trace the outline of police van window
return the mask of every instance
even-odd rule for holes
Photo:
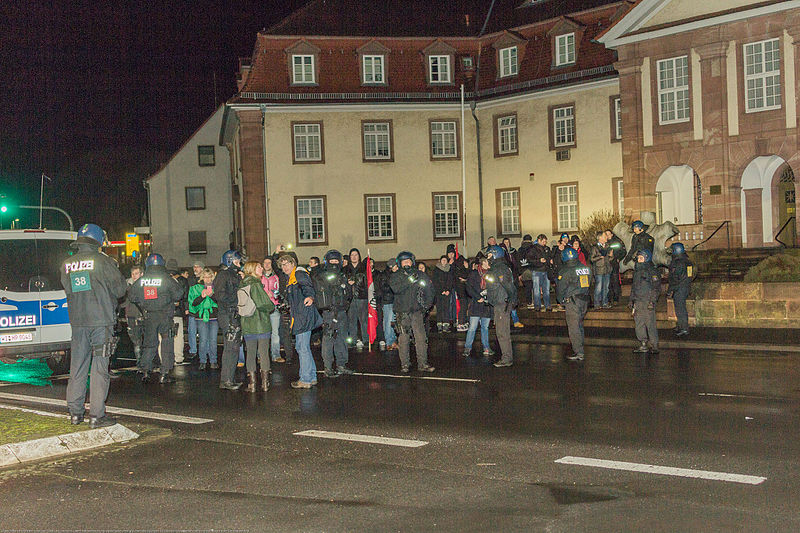
[[[61,290],[63,288],[60,279],[60,266],[63,260],[70,255],[71,251],[70,246],[71,241],[62,239],[41,239],[36,241],[39,270],[39,278],[36,283],[41,291]]]
[[[36,240],[0,240],[0,289],[16,292],[29,292],[36,291],[36,287],[29,287],[29,281],[38,277],[39,271],[37,262]]]

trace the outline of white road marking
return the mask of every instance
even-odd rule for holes
[[[335,432],[316,430],[307,430],[293,433],[294,435],[350,441],[370,443],[413,448],[420,447],[429,443],[424,441],[394,438],[356,434]]]
[[[482,380],[476,379],[456,378],[432,376],[397,375],[395,374],[369,373],[363,372],[354,372],[354,375],[372,377],[378,377],[402,379],[415,379],[439,381],[471,383],[478,383]],[[325,372],[320,370],[319,369],[318,374],[322,374]]]
[[[781,398],[770,397],[766,396],[752,395],[739,394],[721,393],[708,393],[702,392],[697,394],[698,396],[707,397],[734,398],[756,399],[763,400],[778,400]]]
[[[557,463],[637,472],[693,478],[757,485],[766,481],[765,477],[719,472],[671,467],[627,462],[605,460],[592,458],[566,456],[554,461]]]
[[[106,406],[106,412],[113,414],[124,415],[141,418],[198,425],[213,422],[213,419],[194,417],[164,413],[158,413],[110,406]],[[66,407],[66,401],[61,399],[46,398],[17,394],[5,393],[0,392],[0,399],[15,400],[19,401],[37,403],[62,407]]]
[[[21,407],[7,404],[0,404],[0,408],[14,410],[36,414],[46,416],[61,418],[70,418],[70,415],[66,414],[61,414],[38,410]]]

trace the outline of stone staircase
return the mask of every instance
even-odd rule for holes
[[[689,252],[689,256],[698,268],[697,278],[701,280],[708,280],[727,281],[742,280],[749,269],[768,257],[782,252],[784,248],[777,246],[775,247],[747,248],[721,249]]]

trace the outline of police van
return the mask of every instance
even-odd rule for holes
[[[47,363],[56,374],[69,372],[69,355],[71,335],[66,297],[60,281],[60,264],[71,253],[70,244],[76,240],[76,232],[68,231],[38,229],[0,230],[0,361],[13,362],[19,359],[47,359]]]

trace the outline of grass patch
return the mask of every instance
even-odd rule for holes
[[[12,409],[0,407],[0,445],[22,442],[29,440],[55,436],[89,429],[88,422],[77,426],[71,424],[69,418],[48,416]]]
[[[745,282],[796,282],[800,281],[800,250],[794,249],[790,249],[778,254],[774,255],[763,260],[748,271],[744,278]]]

